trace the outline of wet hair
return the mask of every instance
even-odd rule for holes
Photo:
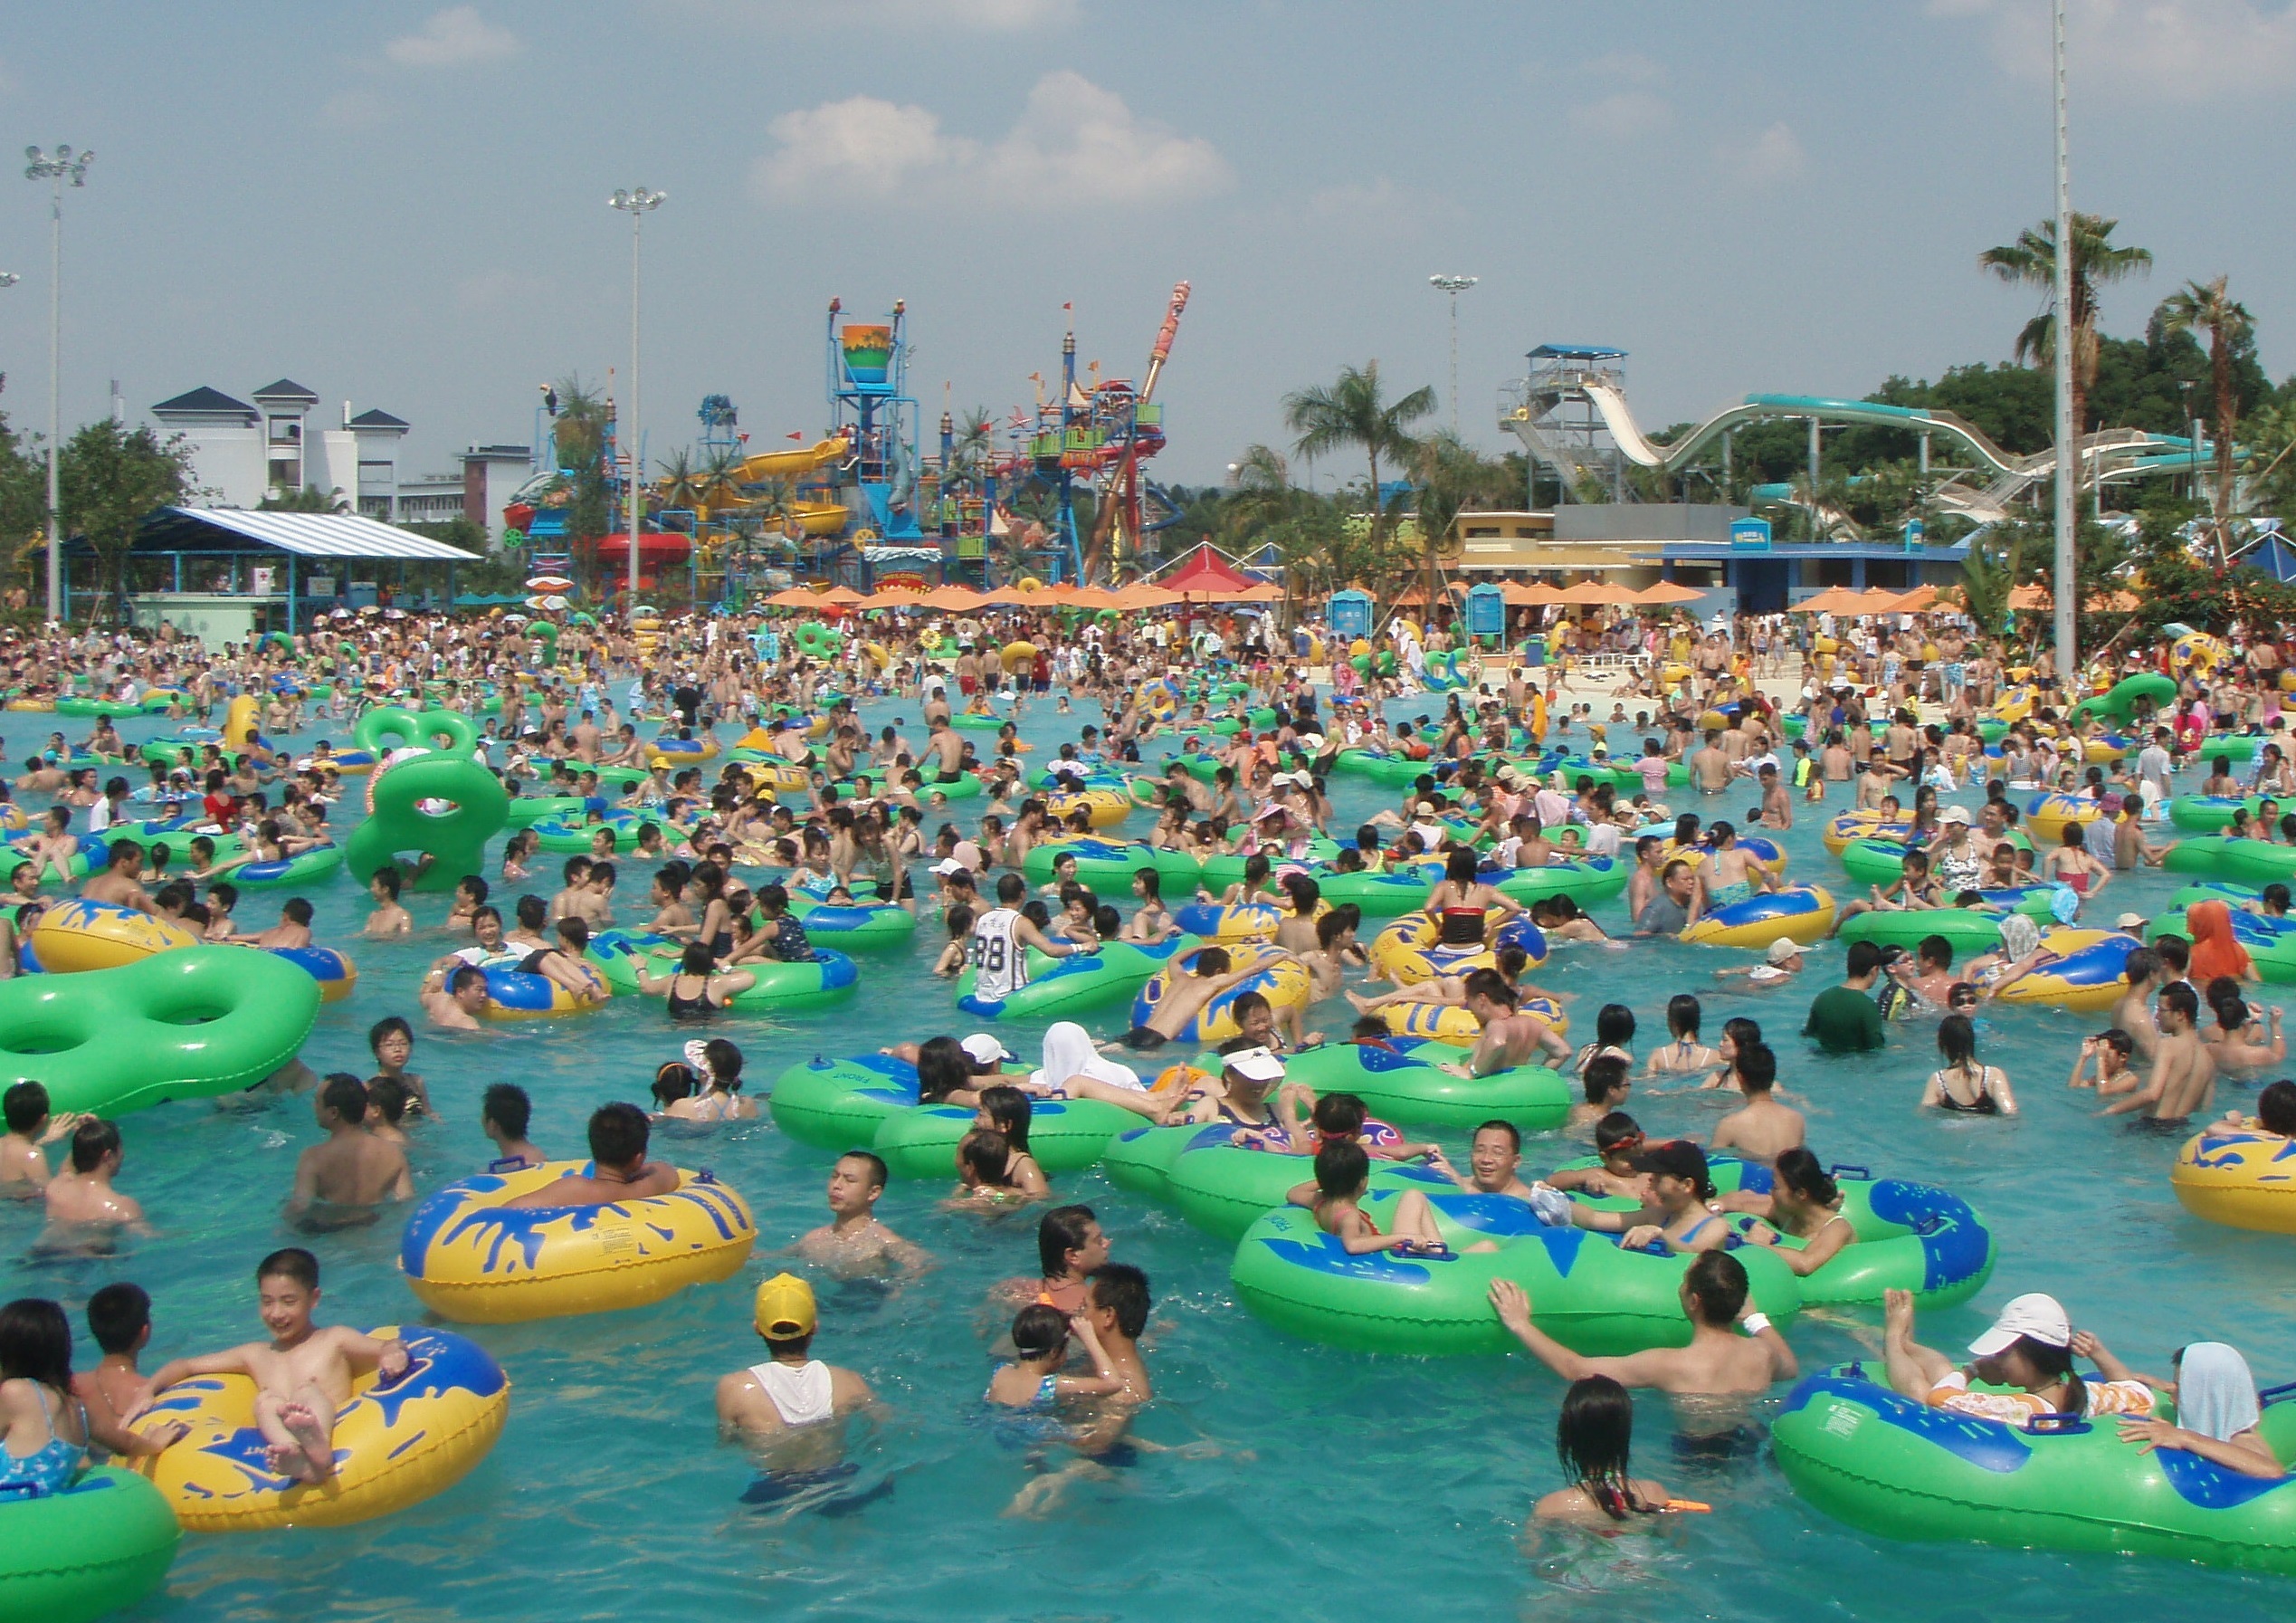
[[[1350,1140],[1327,1141],[1318,1149],[1313,1164],[1313,1179],[1322,1198],[1341,1198],[1354,1196],[1368,1178],[1369,1158],[1362,1145]]]
[[[1198,950],[1190,961],[1190,969],[1197,977],[1207,978],[1229,972],[1232,963],[1231,956],[1226,950],[1219,947],[1206,947]]]
[[[1131,1265],[1110,1261],[1092,1270],[1086,1275],[1094,1303],[1115,1313],[1119,1331],[1128,1339],[1138,1339],[1146,1329],[1151,1303],[1149,1283],[1145,1272]]]
[[[509,1137],[523,1139],[528,1132],[531,1112],[530,1100],[524,1089],[515,1084],[500,1083],[489,1085],[482,1097],[481,1120],[491,1121]]]
[[[976,1073],[957,1037],[944,1035],[929,1039],[919,1045],[917,1060],[920,1103],[942,1103],[953,1090],[971,1087]]]
[[[1845,954],[1845,978],[1853,979],[1864,978],[1879,970],[1883,961],[1880,946],[1872,940],[1862,940],[1851,943]]]
[[[2077,1416],[2085,1415],[2089,1402],[2085,1384],[2073,1367],[2073,1353],[2069,1346],[2056,1346],[2028,1336],[2020,1336],[1996,1357],[2004,1358],[2021,1351],[2046,1382],[2062,1382],[2065,1394],[2062,1411]]]
[[[883,1159],[870,1150],[854,1149],[845,1151],[838,1158],[840,1161],[850,1160],[862,1163],[870,1186],[881,1189],[889,1183],[889,1168]]]
[[[712,1079],[730,1090],[738,1090],[744,1060],[740,1049],[729,1039],[712,1038],[703,1045],[703,1055]]]
[[[402,876],[395,866],[386,864],[376,870],[370,876],[370,885],[379,887],[387,900],[396,902],[400,896],[403,885]]]
[[[2265,1086],[2258,1096],[2257,1113],[2260,1123],[2266,1131],[2288,1136],[2296,1136],[2296,1082],[2282,1079]]]
[[[2159,995],[2161,1006],[2177,1009],[2189,1022],[2196,1023],[2199,1005],[2197,996],[2188,984],[2179,982],[2164,988]]]
[[[1620,1055],[1605,1054],[1590,1057],[1582,1068],[1581,1076],[1586,1102],[1590,1105],[1601,1105],[1615,1089],[1631,1085],[1627,1061]]]
[[[116,1282],[100,1288],[89,1298],[85,1311],[90,1332],[99,1347],[107,1354],[129,1352],[150,1324],[150,1299],[144,1288],[129,1282]]]
[[[369,1028],[368,1038],[371,1052],[377,1052],[385,1037],[395,1035],[405,1037],[412,1044],[414,1037],[413,1027],[404,1017],[389,1016],[376,1022]]]
[[[348,1073],[331,1073],[325,1078],[319,1097],[320,1104],[348,1125],[357,1125],[365,1120],[369,1102],[367,1085],[360,1078]]]
[[[1752,1045],[1759,1045],[1764,1041],[1758,1022],[1744,1017],[1735,1017],[1724,1021],[1721,1036],[1739,1049]]]
[[[1749,1093],[1767,1093],[1775,1086],[1778,1064],[1774,1050],[1765,1044],[1757,1041],[1738,1043],[1734,1071],[1743,1089]]]
[[[2132,985],[2158,975],[2162,967],[2162,960],[2159,955],[2148,947],[2129,950],[2124,960],[2124,975]]]
[[[593,1160],[601,1168],[619,1168],[644,1159],[651,1128],[645,1112],[633,1103],[615,1102],[602,1106],[593,1112],[587,1125],[587,1140]]]
[[[1823,1167],[1815,1154],[1804,1146],[1797,1145],[1780,1152],[1774,1165],[1777,1179],[1801,1198],[1819,1206],[1829,1206],[1839,1198],[1839,1190],[1834,1179]]]
[[[1678,1039],[1691,1039],[1699,1036],[1702,1019],[1702,1009],[1699,999],[1693,995],[1684,993],[1675,995],[1669,999],[1666,1015],[1669,1032]]]
[[[1950,943],[1942,936],[1933,934],[1920,938],[1916,946],[1917,956],[1920,960],[1935,965],[1940,970],[1951,968],[1955,953]]]
[[[74,1171],[84,1173],[95,1170],[106,1156],[120,1149],[121,1138],[117,1125],[107,1120],[91,1116],[78,1122],[71,1141],[71,1161]]]
[[[1600,1045],[1623,1047],[1634,1042],[1636,1029],[1635,1018],[1631,1008],[1622,1004],[1605,1004],[1598,1012],[1596,1019],[1596,1040]]]
[[[1030,1152],[1028,1139],[1032,1105],[1029,1096],[1017,1087],[1003,1083],[982,1087],[978,1092],[979,1108],[987,1113],[1013,1152],[1023,1155]]]
[[[1003,1134],[993,1130],[977,1130],[967,1134],[959,1142],[957,1154],[961,1168],[973,1173],[979,1183],[1001,1188],[1010,1187],[1009,1167],[1011,1156],[1010,1149]]]
[[[1060,1277],[1066,1272],[1066,1253],[1084,1247],[1088,1228],[1098,1220],[1092,1208],[1079,1203],[1053,1208],[1041,1217],[1037,1238],[1043,1275],[1048,1278]]]
[[[50,1097],[43,1084],[32,1079],[13,1084],[0,1098],[0,1119],[4,1119],[9,1131],[28,1134],[52,1113]]]
[[[317,1291],[320,1277],[319,1264],[313,1253],[302,1247],[286,1247],[272,1252],[260,1261],[254,1273],[258,1284],[269,1278],[285,1278],[310,1291]]]
[[[1624,1521],[1631,1513],[1656,1508],[1639,1504],[1634,1497],[1628,1464],[1634,1403],[1622,1383],[1606,1375],[1591,1375],[1572,1382],[1563,1399],[1557,1429],[1557,1456],[1563,1471],[1615,1521]]]
[[[699,1090],[698,1078],[691,1066],[681,1061],[671,1061],[659,1065],[650,1090],[657,1104],[665,1108],[678,1101],[691,1097]]]
[[[2152,945],[2152,950],[2173,979],[2180,979],[2188,971],[2190,960],[2190,941],[2183,936],[2165,934],[2156,938]]]
[[[1060,1310],[1043,1303],[1032,1303],[1019,1311],[1013,1322],[1011,1333],[1016,1353],[1024,1360],[1049,1357],[1065,1346],[1070,1333],[1069,1317]]]
[[[404,1115],[410,1095],[403,1083],[387,1075],[377,1075],[366,1083],[368,1105],[386,1125],[396,1125]]]
[[[0,1309],[0,1380],[26,1380],[44,1385],[60,1394],[68,1393],[71,1383],[71,1335],[69,1322],[61,1305],[51,1299],[26,1297],[9,1302]]]
[[[1727,1325],[1733,1322],[1748,1298],[1749,1284],[1744,1265],[1734,1256],[1724,1251],[1701,1252],[1684,1273],[1684,1283],[1705,1322],[1710,1325]]]
[[[1367,1114],[1363,1101],[1352,1093],[1336,1092],[1321,1095],[1317,1101],[1312,1112],[1313,1126],[1321,1133],[1327,1135],[1354,1135],[1362,1131]]]

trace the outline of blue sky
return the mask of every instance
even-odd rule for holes
[[[441,468],[465,442],[527,438],[538,381],[626,364],[628,227],[604,199],[638,183],[671,195],[647,225],[645,419],[653,456],[691,436],[702,394],[730,394],[757,447],[821,425],[822,312],[833,294],[863,315],[906,297],[929,425],[948,381],[957,405],[1010,408],[1057,366],[1063,301],[1073,301],[1081,358],[1137,377],[1175,280],[1195,287],[1167,379],[1168,479],[1210,481],[1252,440],[1281,440],[1281,396],[1375,356],[1397,387],[1448,384],[1441,271],[1482,278],[1460,303],[1462,425],[1494,450],[1493,395],[1536,342],[1585,339],[1626,348],[1635,409],[1651,425],[1704,413],[1751,389],[1861,394],[1884,376],[2003,356],[2034,301],[1978,275],[1974,256],[2049,210],[2046,0],[1359,3],[1356,0],[808,0],[319,5],[235,3],[52,6],[19,13],[0,47],[0,132],[98,149],[88,189],[67,197],[65,418],[100,414],[116,377],[132,412],[204,382],[240,395],[280,375],[411,420],[410,463]],[[2225,273],[2258,318],[2267,368],[2291,368],[2291,227],[2270,171],[2286,158],[2296,28],[2291,0],[2074,0],[2074,202],[2113,215],[2158,258],[2153,276],[2107,296],[2107,328],[2127,332],[2183,280]],[[47,262],[45,189],[19,179],[0,190],[0,264],[25,280],[0,294],[1,403],[20,425],[45,418]]]

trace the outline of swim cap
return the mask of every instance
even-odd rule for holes
[[[813,1290],[806,1281],[785,1272],[761,1283],[756,1294],[754,1314],[757,1329],[769,1340],[791,1340],[813,1334],[817,1327],[817,1309]]]

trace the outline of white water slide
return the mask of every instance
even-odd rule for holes
[[[1652,441],[1636,424],[1623,393],[1605,377],[1580,374],[1574,389],[1592,404],[1623,455],[1636,464],[1677,475],[1720,435],[1740,425],[1759,420],[1797,418],[1863,425],[1943,436],[1959,444],[1995,476],[1983,489],[1950,483],[1937,493],[1941,502],[1979,520],[2000,520],[2007,504],[2053,470],[2053,452],[2020,454],[2004,451],[1979,429],[1950,412],[1808,396],[1756,394],[1715,414],[1669,445]],[[2131,430],[2111,430],[2083,437],[2076,449],[2090,478],[2111,479],[2190,464],[2211,454],[2205,444],[2196,455],[2188,440]],[[1554,463],[1554,452],[1532,423],[1556,402],[1528,394],[1502,421],[1541,457]]]

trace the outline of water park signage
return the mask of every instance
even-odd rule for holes
[[[1357,591],[1344,591],[1333,595],[1329,603],[1328,618],[1334,635],[1351,639],[1369,636],[1371,628],[1372,600],[1367,594]]]
[[[1733,520],[1729,529],[1729,549],[1734,553],[1765,553],[1771,550],[1772,539],[1771,526],[1767,520],[1757,518],[1745,518]]]
[[[1466,629],[1472,636],[1498,636],[1504,635],[1506,613],[1503,592],[1496,586],[1484,584],[1474,587],[1467,593],[1465,606]]]

